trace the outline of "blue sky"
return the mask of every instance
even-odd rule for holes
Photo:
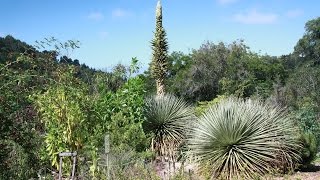
[[[79,59],[83,63],[95,68],[109,68],[118,63],[129,64],[131,57],[137,57],[140,61],[142,66],[147,66],[151,58],[150,40],[152,39],[155,25],[155,9],[157,0],[46,0],[0,0],[0,36],[11,35],[30,44],[47,37],[53,36],[61,41],[72,39],[81,41],[81,48],[72,53],[70,57]],[[216,43],[220,41],[229,43],[238,39],[244,39],[246,43],[253,51],[276,56],[292,52],[297,40],[303,36],[305,22],[319,16],[320,0],[314,0],[303,1],[299,0],[168,0],[162,0],[163,12],[163,23],[167,32],[170,51],[180,51],[188,53],[195,49],[199,48],[207,39]]]

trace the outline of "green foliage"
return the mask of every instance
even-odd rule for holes
[[[197,107],[195,109],[195,113],[198,117],[202,115],[204,113],[212,106],[216,104],[221,102],[223,100],[227,98],[227,96],[223,95],[218,95],[216,98],[211,101],[203,101],[197,102]]]
[[[26,53],[30,54],[29,52],[35,51],[34,50],[34,48],[26,43],[16,39],[13,37],[9,35],[5,36],[7,37],[0,37],[0,63],[14,62],[21,54],[22,53]]]
[[[302,167],[306,167],[311,164],[311,162],[315,160],[317,156],[318,147],[317,143],[318,144],[317,140],[313,133],[309,132],[302,132],[300,139],[302,145],[301,156],[301,163]]]
[[[46,135],[45,140],[47,157],[56,168],[58,168],[58,153],[64,151],[77,151],[81,154],[89,159],[90,169],[94,177],[98,169],[97,163],[99,159],[99,152],[103,145],[104,134],[109,133],[111,137],[112,147],[114,151],[133,149],[136,151],[143,151],[146,147],[146,137],[143,132],[141,123],[144,119],[143,112],[144,101],[143,96],[144,92],[143,83],[139,78],[132,78],[114,93],[113,91],[106,89],[107,85],[103,79],[108,77],[101,74],[98,77],[96,93],[90,94],[87,86],[77,79],[72,76],[73,68],[68,69],[64,69],[59,76],[60,78],[56,85],[49,88],[46,92],[37,94],[34,99],[46,128]],[[65,161],[63,167],[70,167],[71,162]]]
[[[245,101],[233,98],[229,98],[213,106],[202,116],[199,119],[191,130],[189,142],[189,146],[192,154],[196,156],[196,160],[201,169],[206,169],[207,165],[210,170],[212,177],[216,177],[220,176],[230,178],[243,176],[250,179],[255,174],[262,174],[279,169],[285,171],[295,168],[295,164],[299,159],[299,153],[300,146],[297,138],[298,132],[298,128],[294,125],[294,121],[288,117],[284,109],[277,107],[263,104],[262,102],[250,100]]]
[[[147,138],[142,129],[142,123],[145,118],[143,113],[144,109],[144,82],[138,77],[130,78],[122,87],[115,92],[113,92],[107,89],[106,76],[99,76],[99,80],[97,85],[99,90],[97,94],[94,95],[95,99],[93,108],[95,113],[94,118],[90,121],[93,121],[92,126],[93,133],[91,137],[89,138],[88,143],[85,148],[92,158],[91,167],[92,172],[100,174],[102,169],[97,165],[101,155],[100,151],[103,146],[103,140],[106,133],[110,134],[111,146],[111,154],[118,152],[124,152],[133,150],[139,154],[147,148]]]
[[[32,173],[32,170],[29,169],[28,164],[28,156],[24,151],[23,147],[11,140],[0,140],[0,179],[28,179]]]
[[[40,50],[41,49],[48,49],[46,48],[54,49],[55,55],[59,55],[62,56],[62,62],[63,60],[64,59],[68,59],[68,56],[70,56],[70,51],[72,51],[75,49],[80,48],[80,42],[76,40],[68,40],[64,42],[62,42],[57,39],[53,37],[49,37],[51,38],[44,38],[44,39],[40,41],[36,41],[36,43],[35,47]],[[65,61],[66,62],[69,60]]]
[[[308,132],[313,134],[317,140],[317,144],[320,145],[320,123],[318,119],[317,114],[316,108],[309,104],[304,104],[303,106],[298,109],[300,110],[295,111],[295,118],[297,119],[298,123],[301,128],[303,132],[308,133]]]
[[[167,92],[179,96],[183,95],[185,93],[183,89],[182,90],[181,85],[185,83],[186,79],[186,74],[192,63],[191,55],[187,55],[181,52],[173,52],[168,56],[167,61],[168,71],[165,78],[166,79],[165,83]],[[149,68],[149,70],[145,71],[144,74],[140,75],[141,78],[145,81],[146,87],[148,90],[147,94],[149,95],[157,93],[156,92],[156,88],[155,79],[153,78]]]
[[[147,141],[141,124],[144,119],[143,113],[144,99],[144,85],[142,80],[138,77],[129,79],[126,83],[121,83],[127,79],[125,66],[117,66],[113,73],[96,73],[96,78],[90,85],[83,83],[82,79],[77,78],[77,67],[67,65],[63,65],[58,67],[55,73],[56,79],[48,89],[44,91],[40,91],[31,98],[36,105],[42,120],[44,122],[46,131],[45,142],[46,146],[42,154],[42,160],[49,160],[54,167],[58,170],[58,153],[66,151],[78,151],[79,157],[87,159],[93,178],[100,170],[97,163],[100,157],[100,152],[103,147],[104,137],[106,133],[110,133],[112,151],[124,151],[132,149],[138,152],[144,151],[147,146]],[[134,57],[133,64],[129,67],[130,72],[129,77],[138,70],[138,62]],[[62,168],[71,168],[69,159],[66,157]],[[79,167],[79,172],[88,171],[83,167]]]
[[[160,156],[167,156],[172,157],[176,155],[174,153],[181,144],[185,138],[186,134],[186,127],[194,117],[193,112],[193,108],[181,98],[178,98],[173,95],[169,95],[160,96],[155,96],[149,97],[146,101],[146,119],[143,124],[144,129],[147,133],[151,133],[152,135],[151,149],[156,152]]]
[[[40,168],[40,159],[38,155],[39,149],[42,143],[41,135],[43,127],[38,118],[34,107],[28,99],[28,96],[36,89],[41,88],[39,84],[42,83],[44,88],[46,83],[43,81],[43,76],[40,76],[37,69],[38,65],[34,65],[33,58],[29,57],[29,54],[19,54],[17,60],[10,59],[4,64],[0,63],[0,139],[6,142],[12,142],[9,144],[16,144],[12,146],[7,147],[17,147],[21,155],[23,154],[24,159],[23,164],[20,164],[23,170],[25,166],[29,166],[25,174],[24,178],[35,177],[38,169]],[[10,172],[14,174],[19,174],[19,167],[11,168]],[[0,169],[4,174],[8,170],[7,168],[5,169]]]
[[[187,100],[194,101],[207,101],[211,100],[218,94],[219,88],[219,81],[223,76],[225,72],[227,64],[227,59],[230,51],[224,43],[215,44],[211,42],[206,42],[197,50],[193,50],[191,56],[193,62],[192,64],[185,74],[184,80],[176,86],[180,86],[182,94]]]
[[[159,95],[163,95],[165,91],[164,83],[164,79],[166,75],[167,71],[167,63],[168,49],[168,45],[166,35],[166,33],[162,25],[162,7],[160,2],[159,0],[157,5],[156,12],[156,28],[154,36],[154,38],[151,42],[152,50],[153,50],[152,55],[151,69],[151,73],[155,80],[156,80],[157,94]]]
[[[303,103],[298,106],[300,106],[298,110],[294,111],[293,114],[298,123],[299,126],[301,130],[300,140],[302,143],[302,150],[301,154],[302,158],[301,165],[302,163],[302,167],[307,167],[314,160],[315,160],[317,153],[319,149],[320,141],[320,123],[317,116],[317,109],[314,104],[308,102],[308,98],[306,98]]]
[[[277,81],[283,82],[287,76],[287,74],[281,61],[276,57],[271,57],[266,55],[262,56],[252,52],[249,49],[242,40],[229,44],[221,43],[215,44],[209,41],[201,45],[201,47],[192,51],[191,55],[184,55],[180,53],[172,53],[168,59],[168,66],[169,68],[167,77],[168,79],[167,85],[169,91],[179,96],[183,96],[188,100],[193,102],[198,101],[210,101],[218,95],[234,95],[238,97],[250,97],[254,95],[266,98],[273,92],[273,84]]]
[[[249,61],[255,58],[248,50],[249,50],[247,46],[242,41],[238,42],[234,42],[228,46],[228,53],[226,53],[226,61],[225,72],[224,77],[219,80],[219,84],[221,88],[222,93],[229,95],[233,94],[239,97],[243,97],[247,96],[252,93],[253,89],[253,84],[255,79],[254,75],[250,72],[249,65],[250,67]]]
[[[284,81],[286,74],[283,66],[279,60],[275,57],[271,57],[266,55],[262,56],[251,52],[247,52],[247,48],[242,42],[239,44],[233,43],[231,46],[231,54],[230,54],[227,62],[228,64],[225,76],[220,80],[221,92],[228,95],[232,94],[238,97],[249,97],[253,95],[257,95],[263,98],[269,97],[273,89],[273,84],[277,80]]]
[[[95,106],[95,111],[98,112],[102,122],[101,126],[106,126],[103,131],[108,131],[110,132],[113,145],[121,149],[125,149],[129,147],[139,151],[143,151],[145,144],[145,136],[142,129],[141,124],[144,119],[143,109],[144,105],[144,86],[143,81],[138,77],[129,79],[116,93],[109,92],[101,93],[99,97]]]
[[[143,118],[143,96],[144,92],[143,83],[139,78],[130,79],[128,83],[124,85],[127,80],[127,69],[120,66],[111,73],[105,73],[92,71],[84,65],[79,66],[79,62],[73,61],[64,55],[68,55],[70,48],[78,48],[77,44],[72,41],[61,43],[53,38],[39,42],[39,49],[47,46],[56,48],[56,50],[39,52],[35,50],[21,54],[17,52],[12,60],[7,56],[0,56],[8,59],[5,64],[0,63],[0,108],[1,128],[0,138],[15,143],[23,153],[24,161],[19,161],[23,164],[16,164],[17,168],[3,168],[0,172],[16,174],[28,167],[24,177],[28,178],[35,177],[42,164],[44,169],[50,168],[50,164],[58,165],[57,154],[62,151],[78,151],[79,157],[87,159],[93,173],[100,155],[98,153],[102,146],[104,134],[111,130],[115,149],[127,149],[132,148],[138,151],[143,151],[147,146],[147,141],[142,129],[141,122]],[[107,110],[98,105],[104,95],[111,96],[110,101],[112,106],[106,106]],[[133,63],[129,69],[129,77],[139,70],[137,58],[133,58]],[[66,158],[63,168],[70,168],[70,161]],[[12,38],[12,50],[16,40]],[[62,55],[58,64],[57,55]],[[93,76],[97,76],[97,81],[94,81]],[[20,50],[28,51],[27,47]],[[104,111],[109,111],[107,116]],[[37,109],[33,108],[36,104]],[[122,86],[121,90],[117,90]],[[37,111],[41,117],[39,118]]]
[[[86,141],[86,137],[89,133],[87,129],[92,125],[88,120],[88,116],[90,113],[90,99],[87,93],[86,86],[72,77],[73,68],[63,69],[64,73],[60,72],[59,80],[56,85],[49,87],[47,91],[43,93],[36,94],[33,98],[41,117],[42,122],[45,124],[46,136],[45,135],[46,151],[49,159],[54,167],[58,168],[59,164],[58,157],[58,153],[63,152],[70,152],[82,150],[83,145]],[[71,163],[69,162],[69,168]]]
[[[305,26],[306,31],[304,35],[297,43],[294,49],[294,54],[299,57],[300,61],[305,62],[303,61],[308,61],[312,63],[314,65],[319,65],[320,63],[320,17],[318,17],[307,22]]]
[[[310,103],[314,104],[318,107],[320,107],[320,93],[318,90],[320,87],[320,69],[317,67],[311,67],[307,64],[304,66],[302,66],[297,69],[296,70],[289,78],[286,85],[286,94],[287,104],[288,104],[296,108],[298,108],[303,104],[306,99]]]
[[[190,67],[192,63],[191,55],[187,55],[181,52],[172,52],[168,57],[167,61],[168,63],[168,72],[166,78],[166,82],[167,91],[172,94],[174,94],[178,96],[180,96],[184,93],[180,86],[181,84],[185,83],[186,79],[187,71]]]

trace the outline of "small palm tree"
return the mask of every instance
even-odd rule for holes
[[[195,156],[199,165],[202,170],[209,168],[213,178],[215,177],[222,176],[229,179],[242,176],[249,178],[256,174],[260,175],[276,169],[286,169],[293,168],[295,164],[299,159],[299,150],[300,146],[297,138],[298,130],[291,119],[287,116],[285,110],[280,108],[269,105],[265,105],[259,101],[248,100],[246,101],[234,98],[230,98],[222,101],[221,103],[214,105],[200,117],[191,130],[188,142],[191,153]]]
[[[186,127],[190,120],[194,119],[193,108],[181,98],[178,98],[173,95],[168,94],[163,96],[154,96],[147,98],[146,103],[146,120],[143,124],[144,130],[152,134],[152,138],[151,149],[156,152],[158,156],[162,156],[173,157],[177,149],[186,137]]]

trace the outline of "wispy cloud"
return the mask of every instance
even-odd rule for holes
[[[237,2],[239,0],[217,0],[218,3],[223,5],[230,4]]]
[[[253,9],[244,13],[239,13],[234,15],[233,18],[234,21],[245,24],[271,24],[277,21],[278,17],[278,15],[274,13],[265,13],[259,12],[255,9]]]
[[[98,33],[98,36],[102,39],[106,39],[108,37],[109,33],[106,31],[102,31]]]
[[[104,15],[102,13],[98,12],[94,12],[90,13],[87,17],[89,19],[95,21],[100,21],[104,19]]]
[[[128,17],[132,15],[132,13],[128,11],[123,9],[117,8],[118,9],[114,9],[112,12],[112,17],[117,18],[119,18]]]
[[[303,10],[299,9],[293,9],[295,10],[290,10],[285,13],[285,16],[289,18],[293,18],[298,17],[302,15],[303,15],[304,11],[303,13]]]

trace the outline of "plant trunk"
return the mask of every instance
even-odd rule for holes
[[[156,81],[157,95],[158,97],[159,95],[159,97],[164,95],[165,93],[165,87],[164,80],[162,79],[157,79]]]

